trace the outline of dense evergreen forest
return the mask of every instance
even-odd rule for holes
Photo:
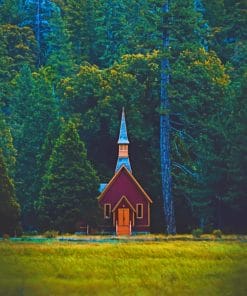
[[[122,106],[125,106],[130,143],[130,158],[134,174],[153,199],[152,216],[152,228],[154,232],[165,232],[162,195],[160,155],[160,115],[169,114],[171,127],[170,140],[172,186],[177,232],[189,232],[198,226],[209,232],[216,227],[226,232],[247,232],[247,198],[246,194],[247,140],[246,134],[247,112],[244,96],[246,92],[246,27],[246,0],[171,0],[169,12],[162,9],[165,0],[4,0],[0,3],[0,179],[0,233],[12,233],[22,227],[26,230],[56,229],[66,232],[74,231],[74,224],[82,215],[87,223],[97,223],[97,190],[100,182],[107,182],[113,175],[117,154],[117,140]],[[170,106],[166,108],[160,107],[161,62],[164,58],[169,60],[169,81],[168,90]],[[164,48],[161,41],[164,30],[169,31],[169,46]]]

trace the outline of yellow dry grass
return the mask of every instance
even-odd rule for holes
[[[220,295],[224,296],[247,295],[247,242],[200,241],[134,242],[123,243],[114,241],[114,243],[98,243],[82,244],[53,242],[40,244],[36,243],[24,243],[0,242],[0,295],[25,295],[29,296],[66,295],[141,295],[191,295],[206,296]]]

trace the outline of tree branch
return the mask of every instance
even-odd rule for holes
[[[199,178],[199,175],[196,173],[190,170],[190,169],[183,165],[176,162],[173,162],[172,165],[180,169],[184,172],[188,174],[197,179]]]

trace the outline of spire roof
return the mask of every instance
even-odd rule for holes
[[[118,144],[129,144],[129,142],[127,134],[127,130],[125,116],[124,107],[122,110],[122,115],[120,127],[120,131],[119,135]]]
[[[128,157],[124,158],[118,158],[115,170],[115,173],[119,171],[119,170],[122,166],[126,166],[125,167],[130,173],[132,173],[132,171],[129,159]]]

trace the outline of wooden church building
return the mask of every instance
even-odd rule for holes
[[[128,151],[129,142],[127,132],[124,110],[123,108],[118,143],[119,150],[118,151],[118,157],[114,175],[108,184],[101,184],[100,187],[101,195],[97,198],[103,210],[104,220],[102,227],[102,231],[109,233],[115,233],[118,235],[130,235],[133,233],[146,233],[150,232],[150,206],[152,202],[151,199],[138,182],[132,173]]]

